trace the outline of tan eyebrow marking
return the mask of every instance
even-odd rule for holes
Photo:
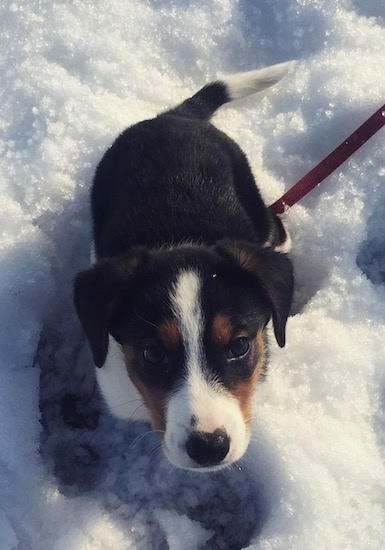
[[[172,349],[177,347],[181,342],[181,334],[178,326],[175,320],[166,320],[161,323],[158,328],[158,335],[160,339],[167,349]]]
[[[213,339],[217,344],[227,344],[231,338],[234,330],[230,317],[224,314],[217,314],[213,320],[211,331]]]

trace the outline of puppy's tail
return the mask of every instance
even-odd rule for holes
[[[204,87],[194,95],[175,108],[165,113],[194,119],[207,120],[213,115],[216,110],[224,104],[253,94],[261,91],[277,83],[284,77],[295,62],[291,61],[273,65],[262,69],[229,75],[224,77],[220,80],[212,82]]]

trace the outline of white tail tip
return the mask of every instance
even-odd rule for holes
[[[287,62],[277,64],[257,70],[234,74],[226,76],[220,80],[226,87],[231,101],[245,97],[261,91],[279,82],[288,72],[291,68],[295,65],[296,61],[289,61]]]

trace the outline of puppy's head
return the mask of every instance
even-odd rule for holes
[[[241,457],[248,446],[252,396],[257,382],[265,367],[265,326],[272,317],[276,340],[281,347],[285,342],[285,327],[292,299],[293,279],[291,262],[286,255],[258,248],[246,243],[223,241],[214,247],[183,246],[152,252],[137,248],[123,257],[99,261],[93,268],[78,275],[75,281],[75,306],[93,353],[95,365],[102,369],[107,357],[109,334],[118,343],[124,356],[124,369],[149,411],[153,426],[160,436],[167,458],[177,466],[190,469],[215,469],[231,463]]]

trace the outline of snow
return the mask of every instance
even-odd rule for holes
[[[92,394],[94,379],[89,355],[72,304],[72,280],[76,272],[88,266],[90,237],[88,194],[93,172],[102,153],[121,129],[179,102],[216,77],[291,59],[299,61],[283,82],[265,93],[221,109],[214,122],[238,141],[248,155],[266,201],[273,202],[385,102],[385,6],[377,0],[276,0],[269,2],[225,0],[193,1],[171,0],[13,1],[1,6],[0,217],[0,550],[189,549],[380,549],[385,547],[385,374],[384,363],[385,319],[385,187],[384,128],[337,172],[285,215],[294,243],[292,255],[297,277],[293,314],[288,323],[286,347],[281,351],[272,340],[269,375],[255,394],[253,439],[246,457],[228,471],[205,475],[177,471],[164,459],[156,436],[144,424],[115,421]],[[77,393],[80,402],[64,396]]]

